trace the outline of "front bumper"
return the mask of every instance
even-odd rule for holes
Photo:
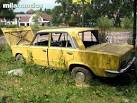
[[[109,70],[109,69],[104,71],[107,73],[112,74],[118,75],[116,74],[121,74],[127,71],[128,69],[129,71],[129,68],[133,65],[136,60],[136,57],[133,57],[131,61],[129,61],[126,67],[120,69],[120,71]]]

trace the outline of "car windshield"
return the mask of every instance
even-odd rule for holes
[[[84,32],[79,32],[79,36],[83,43],[86,48],[91,46],[94,45],[98,44],[99,42],[97,36],[98,36],[97,32],[93,31],[82,31]]]

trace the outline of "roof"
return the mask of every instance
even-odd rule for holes
[[[32,9],[29,10],[25,13],[30,14],[34,14],[36,12]]]
[[[16,17],[20,18],[20,22],[29,22],[29,20],[33,14],[17,14]]]
[[[79,27],[72,27],[74,28],[70,27],[72,28],[61,28],[49,29],[41,30],[36,33],[52,32],[67,32],[71,34],[72,32],[76,32],[76,33],[84,31],[93,30],[99,30],[95,28],[91,28]]]
[[[51,21],[52,20],[52,16],[48,15],[47,13],[43,13],[41,16],[45,22],[45,19],[47,21]]]
[[[29,19],[34,15],[36,14],[18,14],[17,13],[16,18],[20,18],[20,22],[29,22]],[[52,20],[52,16],[49,15],[45,13],[44,13],[40,16],[42,17],[44,21],[51,21]]]
[[[21,17],[20,18],[20,22],[29,22],[30,16],[23,16]]]

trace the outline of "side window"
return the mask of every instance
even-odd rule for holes
[[[98,44],[98,40],[97,39],[93,33],[92,31],[83,31],[85,32],[81,32],[80,31],[79,36],[83,43],[86,48],[91,46],[94,45]]]
[[[33,45],[40,46],[48,46],[48,43],[49,33],[43,33],[41,34],[37,34],[37,35],[33,43]]]
[[[72,39],[71,38],[68,34],[69,33],[51,33],[51,47],[73,47],[72,43]]]

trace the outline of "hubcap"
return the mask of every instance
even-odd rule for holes
[[[77,72],[76,75],[75,80],[77,83],[81,83],[85,81],[85,74],[81,72]]]

